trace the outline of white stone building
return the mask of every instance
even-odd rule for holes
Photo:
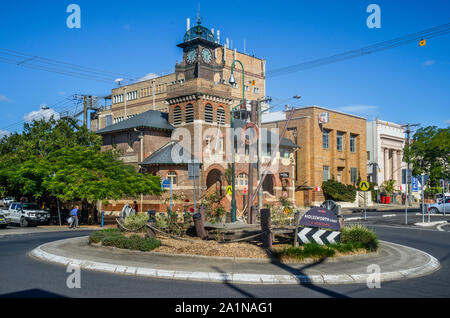
[[[393,123],[380,120],[377,118],[375,121],[367,122],[367,171],[368,181],[375,182],[380,186],[385,180],[396,179],[395,189],[404,191],[405,175],[406,164],[403,161],[403,149],[405,142],[404,130],[400,125]]]

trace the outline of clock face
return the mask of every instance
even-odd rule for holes
[[[210,63],[212,59],[212,55],[210,50],[205,48],[202,51],[202,56],[203,60],[207,63]]]
[[[191,49],[187,52],[186,57],[186,61],[189,63],[193,63],[195,61],[197,54],[197,53],[195,49]]]

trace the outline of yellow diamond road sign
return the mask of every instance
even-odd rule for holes
[[[231,186],[227,186],[226,190],[229,195],[232,195],[232,186],[230,185]]]
[[[362,191],[368,191],[370,186],[368,185],[370,184],[366,181],[361,181],[359,185],[359,189]]]

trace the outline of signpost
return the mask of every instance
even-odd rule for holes
[[[193,184],[194,190],[193,194],[194,204],[194,209],[193,213],[195,214],[196,208],[196,190],[195,179],[198,178],[199,178],[199,172],[200,164],[196,162],[193,160],[192,162],[188,163],[188,177],[193,180]]]
[[[440,182],[442,189],[442,193],[443,197],[442,195],[443,212],[444,216],[446,215],[445,204],[446,203],[445,200],[445,180],[443,179],[441,179]]]
[[[361,181],[359,185],[359,189],[364,192],[364,217],[365,221],[367,219],[366,202],[366,192],[369,190],[370,186],[368,182],[366,181]]]
[[[161,191],[162,191],[167,188],[171,189],[170,190],[170,210],[172,213],[172,184],[171,179],[163,179],[161,183]]]

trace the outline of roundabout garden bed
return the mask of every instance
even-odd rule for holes
[[[110,246],[125,249],[168,254],[201,256],[243,258],[266,259],[276,259],[282,262],[301,262],[313,259],[317,260],[342,256],[366,254],[376,252],[379,244],[378,239],[374,233],[361,225],[342,229],[341,242],[336,244],[322,245],[315,243],[304,244],[296,247],[289,243],[289,237],[276,237],[271,249],[265,249],[258,240],[230,243],[220,243],[214,240],[203,240],[199,238],[191,237],[185,240],[176,239],[160,235],[155,238],[148,238],[145,233],[137,233],[121,232],[116,229],[107,229],[93,232],[89,237],[89,244],[99,246]]]

